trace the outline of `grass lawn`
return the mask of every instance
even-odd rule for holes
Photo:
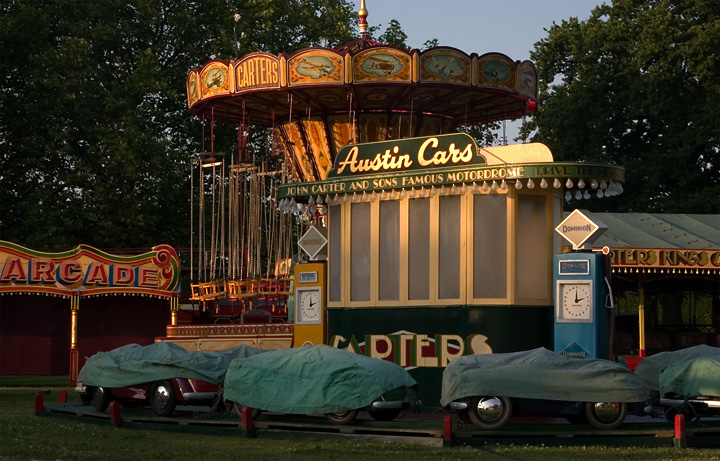
[[[296,439],[249,439],[240,437],[136,428],[132,427],[118,428],[106,421],[83,418],[34,416],[34,397],[38,391],[42,391],[46,406],[58,402],[61,389],[67,391],[69,401],[80,401],[71,387],[50,387],[39,384],[31,386],[0,387],[0,460],[215,460],[336,460],[340,461],[357,460],[387,461],[394,460],[529,460],[683,460],[687,459],[720,460],[720,450],[704,449],[588,447],[581,446],[565,447],[487,445],[479,449],[466,447],[440,448],[396,443],[366,442],[329,440],[325,441]]]

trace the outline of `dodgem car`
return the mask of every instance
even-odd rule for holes
[[[702,417],[720,416],[720,348],[706,345],[700,345],[675,351],[663,352],[646,357],[638,365],[635,372],[650,391],[652,404],[655,408],[660,407],[668,420],[673,421],[675,414],[683,414],[688,421]]]
[[[416,382],[405,369],[391,362],[365,356],[325,345],[314,345],[283,350],[270,351],[250,357],[234,360],[230,365],[225,379],[224,394],[226,400],[258,410],[289,414],[301,414],[306,415],[323,414],[333,424],[347,424],[353,421],[361,410],[367,410],[374,419],[387,421],[395,419],[402,410],[417,409],[420,403],[416,398]]]
[[[266,351],[243,345],[221,351],[188,351],[168,341],[145,346],[131,344],[106,352],[100,352],[88,358],[79,374],[76,390],[84,403],[92,403],[98,411],[105,411],[112,400],[125,405],[150,406],[157,416],[170,416],[178,404],[211,405],[219,403],[218,391],[223,382],[229,365],[233,359],[255,355]]]
[[[565,418],[574,423],[586,421],[597,429],[614,429],[622,423],[627,413],[628,404],[646,401],[648,397],[642,382],[626,367],[617,363],[600,359],[571,359],[543,348],[538,348],[530,351],[464,356],[451,361],[443,373],[441,405],[446,408],[455,411],[460,419],[484,430],[497,430],[507,423],[514,413],[525,412]]]

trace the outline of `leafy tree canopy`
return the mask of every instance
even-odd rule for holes
[[[539,111],[521,130],[525,135],[534,131],[533,140],[546,143],[559,161],[591,161],[616,164],[626,167],[625,193],[617,197],[591,203],[590,208],[599,211],[692,213],[720,213],[720,66],[720,9],[716,0],[614,0],[612,4],[596,7],[588,20],[581,22],[574,18],[551,27],[546,38],[537,43],[531,57],[539,68],[541,89]]]
[[[8,0],[0,5],[0,200],[0,238],[40,250],[63,251],[82,243],[102,248],[147,248],[160,242],[183,248],[189,244],[189,185],[190,159],[201,150],[200,122],[188,113],[185,86],[187,72],[214,57],[229,59],[252,51],[289,52],[312,45],[337,45],[351,40],[352,25],[358,18],[346,0],[208,0],[199,3],[187,0],[87,0],[80,4],[73,0],[34,1]],[[242,14],[236,24],[233,14]]]

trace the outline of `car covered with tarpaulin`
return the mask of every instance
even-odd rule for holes
[[[250,357],[235,360],[231,363],[225,378],[224,393],[226,399],[240,405],[269,412],[310,415],[323,414],[334,424],[346,424],[354,420],[360,410],[367,410],[375,420],[393,420],[404,410],[416,409],[419,404],[416,399],[416,382],[405,369],[391,362],[324,345],[312,345],[302,347],[268,352]]]
[[[484,430],[497,430],[509,421],[513,413],[513,408],[531,413],[542,413],[566,418],[572,422],[586,421],[595,427],[602,429],[615,428],[621,424],[627,413],[627,404],[642,402],[648,399],[647,392],[640,379],[623,365],[605,359],[583,359],[569,358],[543,348],[528,351],[462,356],[449,363],[443,374],[441,406],[455,410],[462,420],[472,423]]]
[[[635,372],[651,392],[653,404],[662,408],[666,418],[672,420],[676,414],[684,414],[688,421],[703,416],[720,416],[720,348],[707,345],[698,345],[674,351],[661,352],[644,358],[637,367]]]
[[[218,351],[189,351],[171,342],[161,342],[145,346],[130,344],[105,352],[99,352],[88,358],[79,373],[77,391],[81,393],[84,401],[93,403],[98,411],[104,411],[113,399],[124,404],[149,405],[158,416],[169,416],[174,411],[176,404],[199,404],[210,405],[220,397],[218,391],[223,383],[229,366],[234,359],[252,356],[265,352],[264,350],[244,345]]]

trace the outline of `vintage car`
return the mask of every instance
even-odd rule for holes
[[[248,346],[239,346],[221,351],[188,351],[173,343],[162,342],[146,346],[134,344],[123,346],[108,352],[100,352],[88,358],[79,374],[76,389],[84,403],[92,403],[99,412],[105,411],[112,400],[122,404],[136,406],[150,406],[157,416],[170,416],[178,405],[201,405],[210,406],[222,404],[222,398],[218,391],[224,381],[227,369],[232,360],[257,354],[266,351]]]
[[[650,391],[653,408],[660,408],[667,420],[672,421],[676,414],[683,414],[687,421],[702,417],[720,416],[720,348],[706,345],[700,345],[675,351],[662,352],[644,358],[638,365],[635,372]]]
[[[649,398],[641,380],[625,366],[608,360],[569,358],[543,348],[533,350],[520,352],[462,356],[450,362],[443,374],[441,403],[444,408],[455,411],[462,421],[473,424],[484,430],[497,430],[507,423],[514,414],[522,412],[565,418],[573,423],[586,422],[598,429],[614,429],[623,423],[628,410],[628,403],[645,402]]]
[[[348,424],[356,418],[359,410],[367,410],[373,419],[387,421],[394,420],[403,410],[418,409],[420,404],[417,398],[416,382],[405,369],[391,362],[373,358],[325,345],[314,345],[274,351],[234,360],[230,365],[225,378],[224,395],[227,401],[257,410],[280,413],[310,415],[322,414],[333,424]]]

